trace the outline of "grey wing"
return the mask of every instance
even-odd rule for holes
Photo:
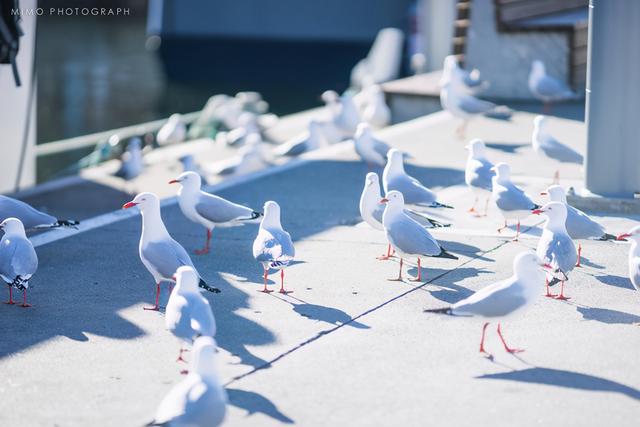
[[[435,194],[430,190],[422,185],[415,179],[407,176],[402,176],[389,183],[389,190],[399,190],[403,195],[406,203],[413,204],[423,203],[428,204],[435,202],[436,198]]]
[[[142,249],[142,255],[163,278],[171,278],[179,267],[184,266],[193,266],[191,259],[183,247],[172,239],[170,240],[156,241],[147,243]]]
[[[479,114],[488,112],[496,108],[496,104],[470,96],[465,96],[461,94],[458,101],[458,107],[467,113],[472,114]]]
[[[481,315],[487,317],[499,317],[507,315],[520,308],[526,304],[527,300],[524,295],[518,293],[516,288],[512,286],[514,282],[515,278],[510,278],[494,284],[480,290],[464,300],[457,303],[452,307],[455,314]]]
[[[25,228],[31,228],[40,225],[52,225],[57,222],[57,218],[36,209],[24,202],[6,196],[0,195],[0,222],[7,218],[14,217],[20,219]]]
[[[491,191],[492,189],[492,179],[494,175],[494,171],[491,171],[492,164],[489,163],[487,164],[483,162],[478,162],[477,167],[471,169],[468,178],[468,184],[474,187],[481,188]]]
[[[382,219],[385,208],[385,206],[381,204],[378,204],[375,209],[372,213],[372,215],[377,222],[382,223]]]
[[[581,164],[583,164],[583,156],[579,153],[568,146],[561,143],[554,139],[547,145],[542,145],[541,147],[548,156],[563,162]]]
[[[416,254],[428,256],[438,256],[442,251],[442,249],[434,238],[430,235],[431,234],[418,223],[406,216],[401,220],[393,222],[387,230],[387,235],[391,243],[405,253],[410,254]]]
[[[388,152],[391,148],[389,145],[380,140],[374,138],[373,140],[374,144],[374,150],[384,159],[388,158],[387,157]]]
[[[203,296],[195,295],[191,305],[192,306],[191,315],[191,326],[199,335],[215,337],[216,332],[216,324],[214,316],[208,301]]]
[[[497,192],[496,203],[499,208],[505,211],[510,211],[531,210],[535,208],[535,203],[521,190],[513,185],[508,187],[505,187]]]
[[[558,80],[549,76],[545,76],[539,80],[536,86],[536,91],[542,96],[551,98],[566,97],[571,96],[573,93],[568,87]]]
[[[195,206],[196,212],[203,217],[215,223],[223,223],[239,219],[251,218],[253,210],[247,207],[236,204],[214,195],[206,193],[201,193],[198,201]]]
[[[294,247],[289,234],[287,232],[276,230],[267,230],[261,228],[255,241],[254,241],[253,252],[255,259],[260,262],[283,261],[292,259],[295,255]]]
[[[583,212],[571,206],[567,206],[567,211],[568,213],[566,223],[567,232],[573,239],[581,239],[600,238],[605,235],[606,232],[603,226],[592,219]]]
[[[188,300],[181,296],[176,295],[176,299],[172,301],[170,300],[167,309],[165,313],[167,329],[177,336],[184,339],[191,339],[195,334],[194,330],[191,325],[191,308]]]
[[[550,261],[550,265],[556,270],[558,270],[566,275],[574,268],[577,261],[577,254],[576,249],[571,239],[566,236],[554,236],[546,249],[545,258]]]
[[[19,276],[24,279],[30,278],[37,271],[38,261],[36,253],[31,243],[26,239],[3,239],[0,248],[0,275],[4,277],[7,281],[12,281]]]

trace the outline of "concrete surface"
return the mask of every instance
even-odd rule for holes
[[[282,204],[282,223],[296,242],[297,263],[286,270],[287,284],[295,292],[287,296],[260,294],[261,271],[250,252],[257,225],[215,229],[212,254],[192,258],[206,280],[222,289],[222,294],[209,296],[218,324],[219,364],[231,400],[225,425],[381,426],[385,425],[526,426],[542,425],[635,426],[640,414],[640,370],[637,366],[637,352],[640,347],[640,297],[626,278],[628,244],[616,242],[583,242],[584,266],[573,271],[567,286],[568,303],[541,297],[523,318],[502,325],[509,344],[528,349],[517,357],[504,353],[491,327],[487,346],[496,357],[490,361],[477,353],[482,323],[473,320],[426,314],[422,310],[453,303],[494,281],[509,276],[514,255],[536,245],[541,218],[531,217],[525,221],[527,231],[519,243],[510,242],[513,230],[500,235],[495,231],[501,220],[494,207],[487,218],[472,218],[465,212],[472,199],[463,184],[464,142],[454,138],[457,123],[444,112],[379,131],[377,135],[414,156],[406,170],[439,192],[441,200],[457,209],[430,213],[455,225],[433,233],[459,260],[424,259],[425,284],[386,282],[397,273],[397,260],[382,262],[373,258],[385,250],[384,235],[359,224],[358,199],[367,170],[347,143],[316,153],[292,166],[223,188],[218,194],[257,208],[270,198]],[[164,329],[163,314],[141,310],[153,297],[154,283],[137,257],[140,215],[118,214],[87,221],[79,231],[58,232],[63,239],[49,242],[52,232],[35,237],[40,265],[30,297],[34,309],[0,305],[0,369],[4,380],[0,384],[0,426],[139,426],[150,420],[162,396],[181,378],[176,361],[179,343]],[[515,180],[534,196],[548,185],[557,166],[534,156],[528,144],[533,115],[518,112],[511,122],[480,118],[469,125],[468,136],[486,138],[491,160],[510,162]],[[174,200],[164,202],[163,215],[170,233],[190,251],[202,245],[205,230],[183,218]],[[551,130],[561,140],[583,151],[584,124],[564,119],[551,119]],[[623,232],[640,218],[596,215],[612,234]],[[562,167],[561,184],[577,185],[582,177],[579,166]]]

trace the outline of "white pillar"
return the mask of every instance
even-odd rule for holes
[[[442,69],[444,58],[452,52],[453,42],[454,22],[456,18],[456,0],[421,0],[420,10],[420,16],[418,17],[423,34],[423,44],[427,61],[426,66],[427,70],[432,71]]]

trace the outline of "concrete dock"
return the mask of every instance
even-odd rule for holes
[[[259,210],[266,200],[275,200],[282,206],[282,223],[295,240],[297,261],[285,273],[292,295],[261,294],[261,270],[250,252],[257,224],[215,229],[211,254],[191,257],[206,281],[222,289],[222,294],[208,296],[218,323],[219,367],[230,398],[226,425],[379,426],[387,425],[598,426],[636,426],[640,415],[640,369],[636,366],[640,344],[640,295],[626,278],[628,242],[583,242],[583,265],[572,272],[565,292],[572,298],[565,303],[541,296],[526,316],[502,325],[509,344],[527,349],[516,356],[504,352],[492,326],[486,344],[494,359],[479,355],[480,321],[424,313],[423,309],[446,306],[499,279],[509,277],[514,255],[536,246],[542,220],[534,215],[526,220],[521,241],[511,242],[515,229],[496,233],[502,219],[493,205],[486,218],[474,218],[466,212],[473,198],[464,185],[465,141],[455,138],[456,121],[443,112],[377,131],[380,138],[412,155],[406,171],[437,191],[442,202],[455,206],[455,210],[433,210],[428,213],[453,226],[432,232],[445,248],[459,256],[460,260],[424,259],[423,283],[386,281],[397,274],[398,260],[379,261],[374,258],[387,248],[383,234],[360,224],[358,201],[367,169],[348,142],[309,154],[301,160],[211,187],[217,194]],[[141,310],[153,301],[154,283],[137,256],[141,216],[130,210],[110,213],[85,221],[78,230],[56,230],[33,237],[41,264],[29,295],[34,308],[0,305],[0,371],[4,380],[0,383],[0,426],[140,426],[151,420],[159,401],[181,378],[183,365],[175,362],[180,342],[164,329],[163,314]],[[520,112],[509,121],[479,118],[467,128],[467,140],[475,136],[487,141],[489,159],[511,163],[514,181],[540,202],[546,201],[538,194],[550,184],[557,165],[534,155],[529,144],[534,114]],[[170,234],[190,252],[202,245],[206,233],[183,216],[174,199],[164,201],[162,214]],[[582,122],[552,117],[549,128],[558,139],[584,152],[585,129]],[[598,212],[592,214],[613,234],[624,232],[640,220],[633,216],[612,216]],[[561,166],[561,185],[579,185],[583,175],[578,165]],[[118,210],[122,200],[114,197],[112,211]],[[167,299],[165,286],[161,304]]]

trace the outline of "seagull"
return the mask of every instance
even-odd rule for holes
[[[559,202],[565,205],[567,212],[567,217],[565,225],[569,236],[574,240],[578,239],[615,240],[617,237],[606,232],[603,226],[592,219],[585,213],[567,203],[566,195],[562,187],[558,185],[553,185],[548,187],[546,192],[541,192],[540,195],[549,195],[550,200],[554,202]],[[582,249],[581,244],[578,244],[577,254],[578,260],[576,267],[580,267],[580,262]]]
[[[360,121],[359,114],[352,95],[346,94],[340,96],[334,91],[326,91],[322,94],[322,98],[325,102],[330,116],[330,121],[338,132],[342,138],[349,138],[353,136]]]
[[[424,186],[416,179],[406,174],[403,163],[403,153],[396,149],[390,149],[387,155],[387,162],[383,172],[383,187],[386,193],[396,190],[402,193],[405,203],[413,205],[418,205],[436,208],[451,208],[453,207],[438,202],[436,194]]]
[[[358,126],[353,140],[356,152],[371,170],[372,166],[383,167],[387,164],[387,154],[391,148],[389,145],[373,136],[370,124],[362,122]]]
[[[371,172],[366,175],[364,187],[361,196],[359,204],[360,214],[364,221],[374,229],[384,231],[382,221],[385,204],[380,202],[382,197],[380,188],[378,174]],[[428,228],[439,227],[448,227],[451,225],[441,223],[418,212],[405,208],[404,211],[407,215],[418,222],[424,227]],[[391,255],[391,244],[388,244],[387,255],[383,255],[377,259],[384,260],[389,259]]]
[[[309,151],[315,150],[325,145],[325,141],[321,133],[320,124],[314,120],[310,120],[308,127],[308,132],[302,134],[282,144],[274,149],[274,154],[281,156],[297,156]]]
[[[391,122],[391,109],[386,105],[384,92],[380,86],[373,84],[364,89],[366,96],[366,100],[364,108],[362,112],[362,120],[367,123],[376,128],[382,128],[388,126]]]
[[[465,182],[470,189],[474,193],[475,197],[473,205],[468,211],[473,213],[477,212],[475,208],[480,196],[486,196],[485,208],[483,216],[487,215],[488,202],[491,196],[492,188],[492,180],[494,173],[492,169],[494,166],[485,156],[486,147],[483,141],[479,139],[473,139],[468,143],[466,147],[469,153],[467,160],[465,171]]]
[[[418,273],[416,278],[409,280],[414,281],[421,281],[421,257],[426,256],[453,259],[458,259],[456,256],[451,254],[441,247],[440,245],[422,225],[407,215],[404,211],[404,202],[403,193],[393,190],[388,192],[385,198],[381,199],[381,203],[388,204],[383,214],[383,225],[387,239],[395,251],[401,256],[400,261],[400,268],[398,278],[388,280],[395,281],[402,281],[402,269],[404,257],[416,256]]]
[[[640,291],[640,244],[639,246],[640,238],[640,226],[636,226],[627,232],[622,234],[617,237],[617,240],[623,240],[630,239],[632,242],[630,247],[628,259],[629,277],[635,289]]]
[[[263,169],[271,164],[267,158],[265,151],[265,146],[259,134],[253,134],[248,136],[245,145],[238,150],[238,155],[224,162],[212,172],[218,175],[241,175],[251,173]]]
[[[207,231],[205,246],[202,250],[197,250],[196,254],[204,254],[209,253],[212,231],[216,225],[224,224],[236,221],[251,220],[258,218],[261,214],[247,207],[233,203],[221,197],[201,191],[201,179],[199,175],[193,172],[184,172],[175,179],[169,181],[169,184],[179,183],[181,187],[178,191],[178,200],[180,208],[184,215],[193,222],[203,225]]]
[[[196,339],[193,348],[193,356],[188,374],[184,380],[174,386],[161,402],[156,412],[154,419],[146,426],[178,426],[201,427],[215,427],[221,425],[225,417],[228,398],[227,394],[221,382],[217,369],[216,342],[212,337],[204,336]]]
[[[159,146],[163,146],[184,141],[186,136],[186,126],[180,114],[172,114],[167,121],[160,129],[156,137],[156,140]]]
[[[115,176],[122,178],[126,180],[131,180],[140,175],[144,168],[144,165],[142,157],[142,141],[138,136],[130,140],[127,146],[126,152],[122,155],[120,168],[115,172]]]
[[[505,221],[503,227],[497,228],[499,233],[507,227],[507,220],[512,219],[517,220],[517,231],[514,241],[518,240],[520,232],[520,221],[530,215],[532,210],[541,207],[533,202],[527,194],[511,182],[510,176],[511,174],[509,165],[505,163],[499,163],[490,169],[497,174],[492,178],[492,196]]]
[[[202,296],[198,286],[199,280],[197,272],[191,266],[182,266],[177,269],[175,276],[176,285],[170,295],[165,312],[165,323],[166,329],[173,333],[176,337],[189,344],[197,337],[201,336],[214,337],[216,333],[216,323],[208,300]],[[177,361],[185,361],[182,357],[184,351],[181,345]]]
[[[544,276],[542,268],[550,268],[550,266],[539,259],[533,252],[522,252],[516,256],[513,262],[513,275],[506,279],[491,284],[449,307],[424,310],[429,312],[453,315],[478,317],[486,320],[483,326],[479,352],[489,354],[484,348],[485,334],[490,321],[498,321],[497,333],[506,351],[510,353],[522,352],[523,350],[509,347],[504,338],[501,331],[501,322],[521,314],[533,305],[538,295],[538,287]]]
[[[479,99],[471,95],[466,94],[462,88],[458,86],[452,80],[445,83],[442,87],[440,93],[440,99],[442,108],[454,116],[463,120],[460,126],[457,130],[457,134],[460,138],[464,137],[465,132],[468,121],[478,115],[500,111],[505,108],[497,105],[491,102]]]
[[[80,221],[72,220],[60,220],[53,216],[38,210],[26,203],[8,196],[0,195],[0,221],[13,217],[18,218],[26,229],[43,229],[63,227],[74,227],[78,225]]]
[[[552,272],[547,272],[546,285],[546,296],[562,300],[570,299],[564,296],[564,282],[568,279],[568,275],[573,269],[577,262],[577,252],[574,244],[566,229],[567,209],[563,203],[557,202],[550,202],[540,208],[535,209],[531,212],[537,215],[544,214],[547,218],[543,231],[538,243],[536,255],[552,267]],[[548,288],[559,281],[561,282],[561,290],[559,295],[551,295]]]
[[[264,206],[264,216],[260,225],[259,231],[253,244],[253,254],[255,259],[262,265],[263,269],[264,287],[261,292],[268,293],[273,291],[267,289],[267,278],[269,269],[280,270],[281,282],[281,286],[279,292],[285,294],[293,292],[284,289],[284,270],[294,258],[295,254],[295,249],[290,235],[282,227],[280,221],[280,206],[274,201],[267,201]]]
[[[23,302],[20,307],[32,307],[27,302],[27,290],[30,286],[30,280],[37,270],[38,264],[38,258],[32,243],[27,239],[24,227],[21,221],[16,218],[6,218],[0,224],[0,230],[4,231],[4,235],[0,241],[0,277],[9,287],[9,299],[6,303],[11,305],[15,304],[12,298],[12,288],[23,291]]]
[[[123,210],[137,206],[140,210],[142,217],[142,229],[139,247],[139,253],[142,263],[154,278],[156,285],[155,305],[151,307],[144,307],[145,310],[159,311],[160,283],[164,281],[169,282],[174,282],[173,276],[178,268],[185,265],[195,268],[186,250],[170,236],[161,218],[160,205],[158,197],[154,193],[144,192],[139,194],[131,201],[123,205]],[[200,277],[199,282],[200,287],[211,292],[220,293],[219,289],[208,285]]]
[[[238,126],[226,133],[221,133],[221,141],[230,146],[240,146],[245,144],[251,135],[260,135],[260,129],[258,124],[257,117],[255,114],[248,112],[242,112],[238,118]]]
[[[529,89],[533,95],[544,103],[544,111],[547,112],[550,110],[550,103],[558,101],[569,100],[577,95],[566,85],[557,79],[546,74],[546,68],[544,63],[540,60],[533,60],[528,80],[528,85]]]
[[[440,87],[450,82],[463,90],[461,91],[468,95],[475,95],[489,87],[489,82],[485,80],[481,80],[479,70],[475,69],[469,72],[459,67],[459,65],[455,55],[447,55],[444,60],[442,76],[440,82]]]
[[[548,120],[544,115],[539,115],[534,118],[534,130],[532,136],[532,146],[534,151],[538,154],[558,161],[562,163],[571,163],[583,165],[583,156],[568,146],[561,143],[548,132],[546,124]],[[558,184],[559,178],[559,169],[554,174],[554,183]]]

